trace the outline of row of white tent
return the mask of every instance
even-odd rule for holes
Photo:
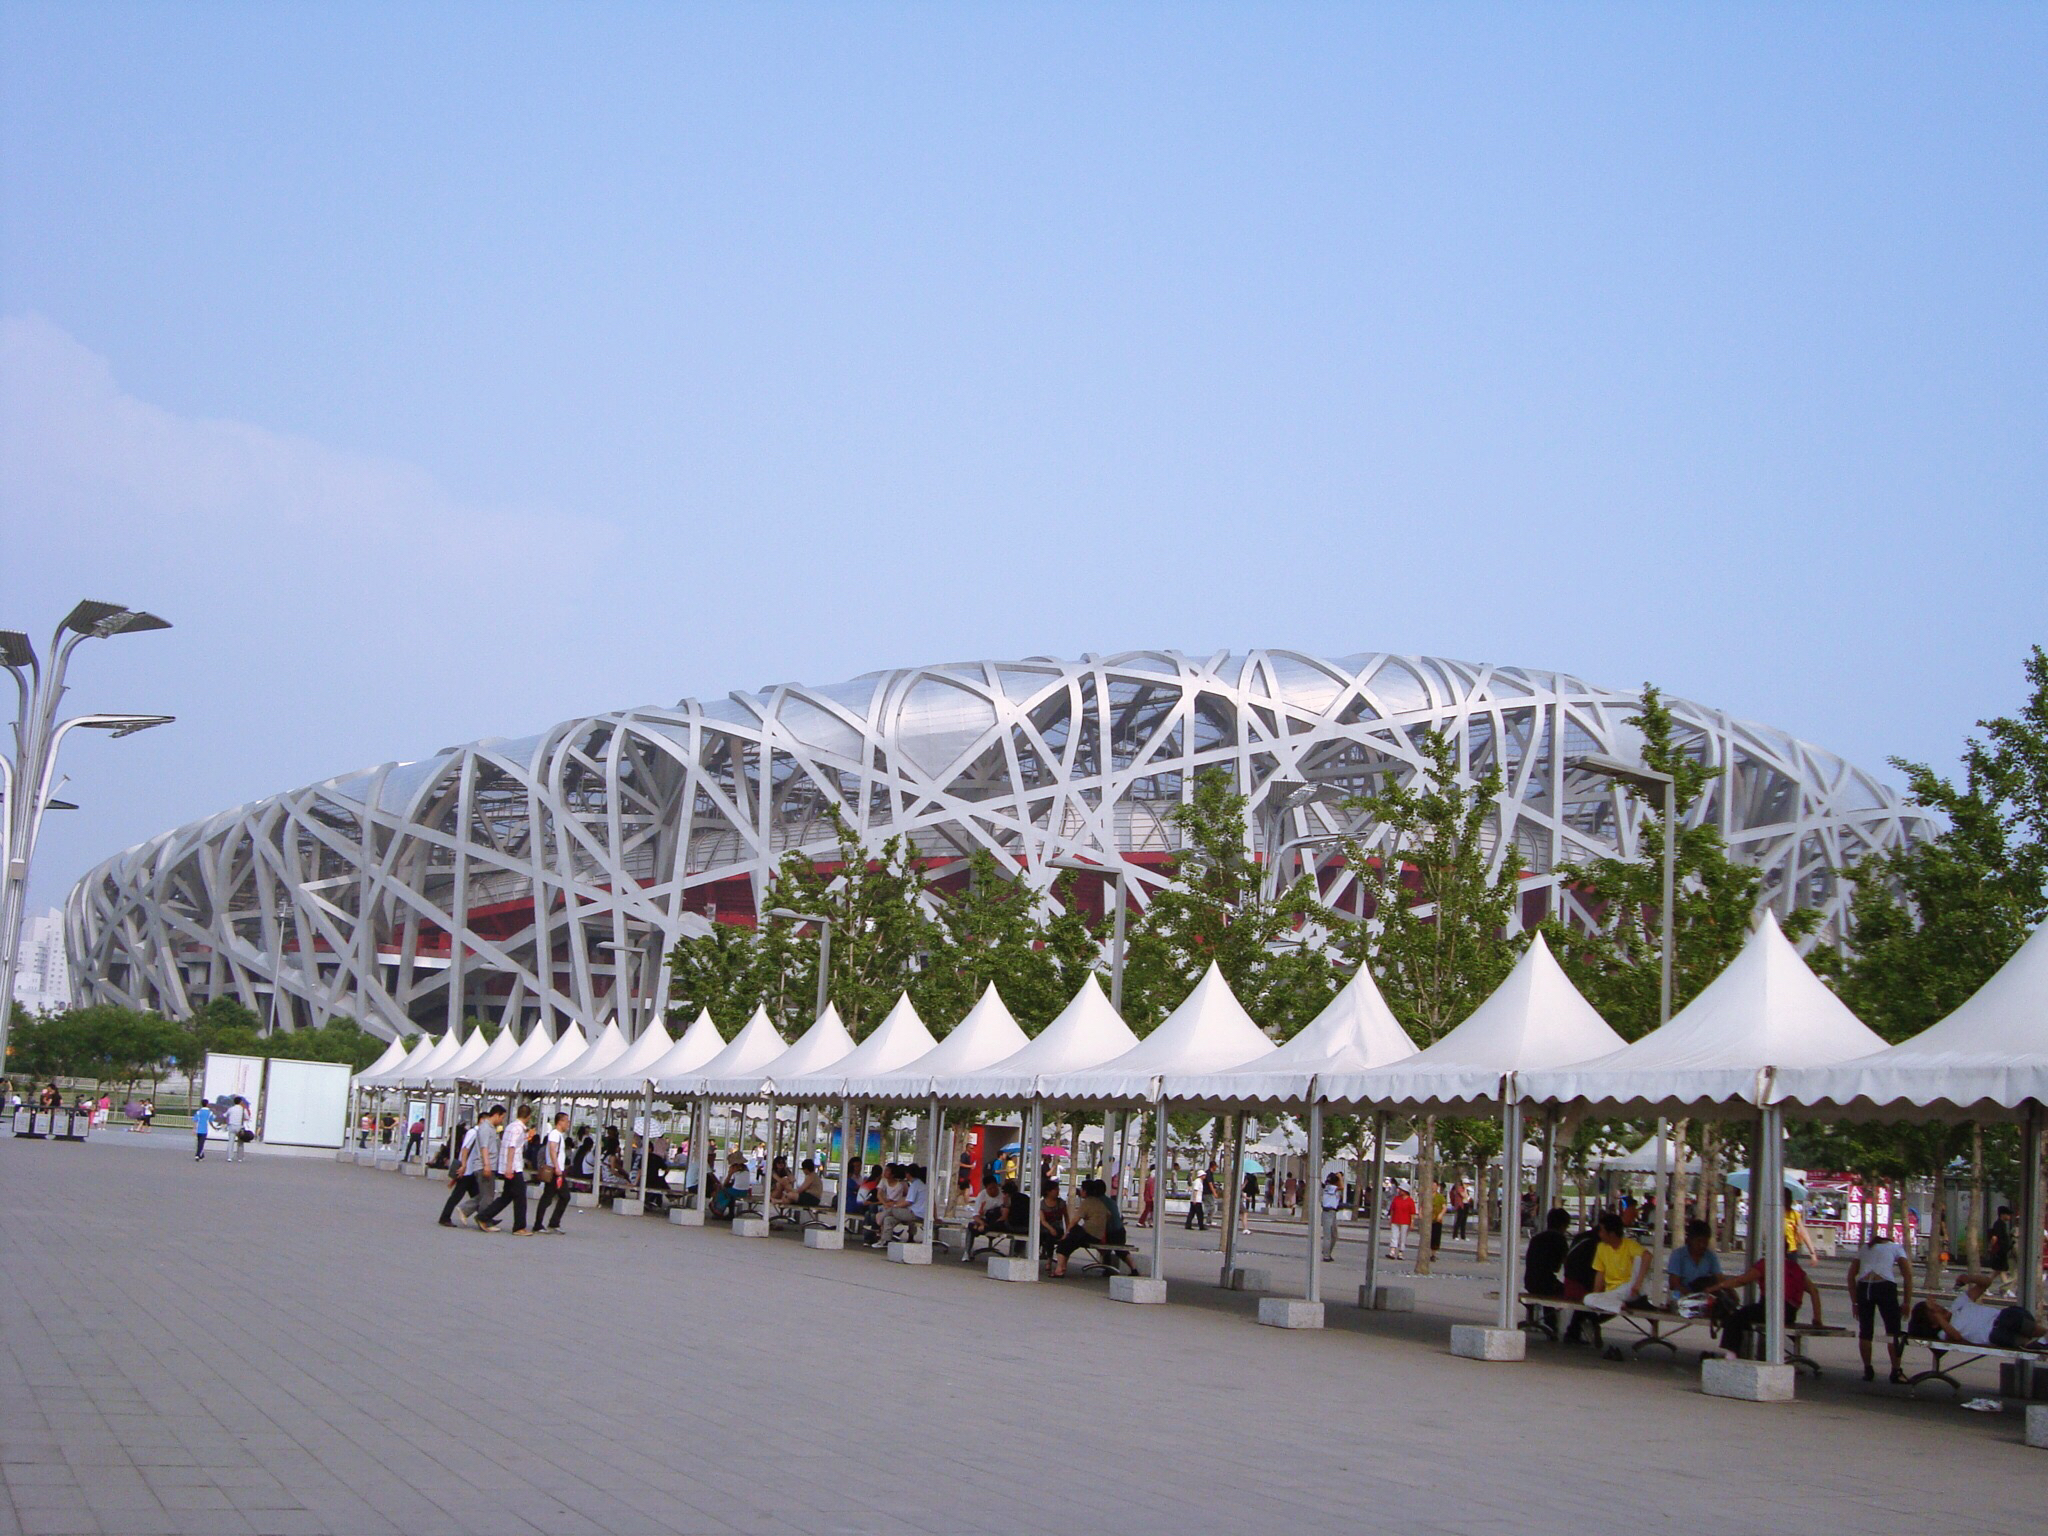
[[[1625,1115],[1733,1114],[1775,1106],[1832,1117],[2019,1119],[2048,1099],[2048,928],[2037,932],[2003,970],[1956,1012],[1909,1042],[1888,1048],[1813,974],[1766,913],[1736,961],[1666,1026],[1626,1045],[1574,988],[1538,937],[1497,992],[1441,1040],[1418,1051],[1362,970],[1307,1029],[1279,1047],[1265,1037],[1213,966],[1179,1008],[1142,1040],[1135,1036],[1090,977],[1066,1009],[1034,1039],[1024,1035],[992,987],[944,1040],[935,1040],[905,996],[865,1040],[855,1043],[832,1006],[793,1043],[785,1042],[761,1010],[728,1042],[704,1014],[677,1039],[657,1021],[630,1043],[614,1021],[591,1042],[573,1025],[558,1039],[450,1035],[392,1048],[354,1080],[357,1088],[430,1090],[469,1086],[487,1093],[754,1100],[1018,1103],[1027,1100],[1132,1106],[1167,1100],[1222,1108],[1305,1104],[1443,1113],[1482,1113],[1512,1097],[1531,1104],[1582,1104]]]
[[[858,1044],[831,1007],[792,1044],[758,1011],[728,1043],[703,1015],[676,1040],[657,1022],[630,1044],[614,1024],[589,1043],[573,1027],[561,1040],[448,1038],[390,1052],[357,1080],[357,1087],[694,1100],[701,1118],[711,1102],[862,1103],[929,1104],[932,1160],[943,1104],[1032,1106],[1024,1166],[1035,1164],[1041,1105],[1154,1110],[1155,1177],[1165,1186],[1166,1106],[1244,1110],[1306,1106],[1310,1167],[1320,1167],[1324,1109],[1410,1114],[1501,1114],[1505,1146],[1522,1146],[1525,1107],[1619,1116],[1756,1117],[1754,1234],[1775,1232],[1782,1217],[1784,1116],[2023,1120],[2022,1232],[2041,1231],[2040,1146],[2048,1086],[2048,927],[2041,928],[1969,1002],[1912,1040],[1889,1048],[1811,971],[1766,912],[1735,961],[1665,1026],[1626,1044],[1573,987],[1539,936],[1491,997],[1439,1041],[1417,1050],[1363,969],[1305,1030],[1280,1046],[1267,1039],[1213,966],[1183,1003],[1141,1040],[1117,1014],[1092,977],[1040,1035],[1027,1039],[992,987],[944,1040],[935,1040],[906,997]],[[1519,1200],[1504,1200],[1499,1328],[1512,1330]],[[1783,1361],[1782,1271],[1765,1266],[1765,1364]],[[2040,1310],[2039,1266],[2023,1266],[2021,1304]],[[1309,1242],[1307,1300],[1319,1303],[1319,1243]],[[1161,1275],[1164,1223],[1154,1223],[1151,1275]]]

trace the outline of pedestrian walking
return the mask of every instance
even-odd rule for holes
[[[1155,1190],[1156,1176],[1148,1171],[1143,1187],[1141,1212],[1138,1224],[1141,1228],[1151,1226],[1155,1207]]]
[[[422,1115],[413,1121],[409,1128],[402,1161],[410,1162],[421,1153],[426,1129],[426,1118]]]
[[[1248,1234],[1251,1230],[1251,1217],[1256,1206],[1259,1192],[1258,1175],[1247,1171],[1244,1175],[1240,1195],[1240,1231]]]
[[[570,1118],[566,1112],[559,1112],[542,1135],[539,1162],[542,1191],[535,1211],[533,1230],[537,1233],[560,1234],[562,1217],[571,1202],[567,1179],[567,1156],[566,1133]]]
[[[193,1123],[197,1140],[195,1160],[204,1160],[208,1139],[214,1120],[213,1111],[203,1101],[193,1115]]]
[[[1432,1191],[1429,1234],[1429,1251],[1433,1258],[1440,1249],[1443,1236],[1443,1224],[1447,1203],[1446,1195],[1442,1187],[1432,1185]]]
[[[504,1105],[492,1105],[480,1123],[466,1165],[472,1170],[476,1188],[473,1207],[465,1204],[464,1210],[478,1230],[489,1232],[498,1230],[496,1225],[483,1216],[484,1209],[495,1198],[496,1179],[502,1170],[500,1146],[507,1113]]]
[[[1344,1202],[1342,1175],[1331,1171],[1325,1177],[1320,1193],[1320,1215],[1324,1260],[1335,1260],[1338,1236],[1338,1213]]]
[[[1207,1230],[1205,1191],[1206,1178],[1202,1171],[1194,1170],[1191,1174],[1187,1209],[1184,1225],[1184,1230]]]
[[[1467,1188],[1460,1179],[1452,1185],[1449,1200],[1453,1221],[1452,1238],[1462,1242],[1466,1237],[1472,1202]]]
[[[254,1139],[254,1133],[250,1126],[251,1114],[247,1100],[239,1095],[232,1098],[226,1113],[226,1121],[229,1132],[229,1145],[228,1160],[232,1163],[246,1161],[246,1144]]]
[[[495,1226],[498,1215],[509,1202],[513,1209],[513,1235],[527,1235],[525,1148],[530,1136],[532,1110],[529,1104],[521,1104],[502,1134],[498,1151],[498,1165],[503,1177],[503,1190],[491,1205],[480,1212],[480,1225]]]
[[[466,1200],[473,1204],[476,1191],[474,1175],[465,1171],[477,1127],[465,1123],[457,1126],[450,1139],[448,1186],[451,1190],[439,1218],[439,1225],[456,1226],[460,1213],[457,1208]]]
[[[1397,1185],[1389,1207],[1388,1215],[1391,1239],[1388,1257],[1395,1259],[1404,1259],[1410,1229],[1415,1219],[1417,1208],[1415,1199],[1404,1185]]]

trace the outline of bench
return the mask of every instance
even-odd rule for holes
[[[962,1234],[962,1264],[970,1262],[979,1249],[994,1257],[1020,1257],[1026,1252],[1028,1245],[1026,1233],[1005,1230],[985,1231],[971,1231],[965,1222],[941,1221],[939,1230],[956,1229]]]
[[[1907,1386],[1915,1392],[1924,1381],[1940,1381],[1959,1394],[1963,1387],[1953,1373],[1966,1365],[1982,1360],[2002,1362],[2026,1362],[2048,1370],[2048,1351],[2007,1348],[1909,1336],[1905,1342],[1929,1348],[1932,1366],[1908,1377]],[[1960,1357],[1946,1362],[1944,1357],[1952,1354]]]
[[[779,1225],[804,1230],[836,1230],[839,1213],[836,1207],[824,1204],[808,1205],[788,1203],[772,1205],[769,1215],[771,1228]]]
[[[1081,1273],[1092,1276],[1112,1276],[1120,1273],[1141,1274],[1134,1260],[1135,1248],[1127,1242],[1117,1243],[1105,1239],[1099,1242],[1091,1240],[1080,1245],[1069,1259],[1070,1271],[1073,1259],[1085,1255],[1092,1255],[1081,1267]]]
[[[1676,1335],[1708,1321],[1706,1316],[1686,1317],[1672,1309],[1652,1307],[1628,1308],[1615,1312],[1562,1298],[1521,1293],[1517,1298],[1525,1313],[1520,1328],[1557,1340],[1559,1335],[1556,1329],[1537,1315],[1540,1309],[1589,1317],[1593,1320],[1597,1342],[1603,1324],[1613,1321],[1625,1322],[1638,1336],[1629,1346],[1636,1354],[1651,1346],[1664,1348],[1675,1357],[1677,1353]]]

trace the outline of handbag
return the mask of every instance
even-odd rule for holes
[[[255,1132],[245,1127],[235,1133],[238,1142],[247,1143],[255,1140]]]

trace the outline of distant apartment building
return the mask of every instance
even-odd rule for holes
[[[53,909],[28,918],[23,931],[14,986],[15,998],[26,1009],[37,1012],[69,1008],[71,1000],[62,914]]]

